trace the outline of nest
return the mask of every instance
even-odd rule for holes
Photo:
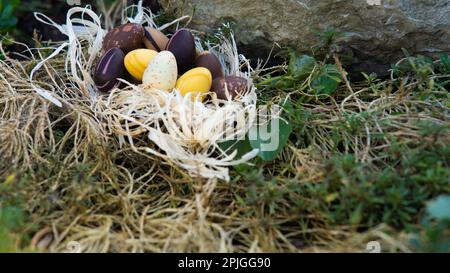
[[[97,91],[92,76],[93,69],[101,53],[102,42],[106,32],[102,27],[100,17],[88,7],[83,8],[77,7],[68,10],[66,24],[60,26],[41,13],[36,14],[36,18],[42,22],[57,28],[68,37],[68,40],[57,45],[49,56],[40,61],[32,70],[30,74],[31,85],[36,92],[47,100],[60,107],[65,107],[70,104],[83,104],[89,108],[108,136],[112,135],[118,138],[120,145],[128,145],[137,152],[136,139],[148,138],[145,148],[140,140],[138,147],[184,169],[193,177],[214,178],[229,180],[228,167],[246,162],[258,153],[256,149],[237,159],[237,151],[231,152],[220,148],[219,143],[243,138],[255,123],[257,112],[256,107],[257,97],[251,76],[254,72],[245,56],[239,54],[232,34],[228,37],[222,36],[219,44],[202,44],[197,36],[196,43],[198,52],[209,51],[218,56],[225,74],[239,76],[249,80],[248,92],[234,99],[220,100],[212,93],[207,102],[192,99],[189,95],[183,96],[175,89],[170,92],[133,84],[124,80],[125,88],[112,90],[109,94],[102,94]],[[69,81],[63,85],[72,89],[69,93],[56,82],[50,88],[35,83],[36,75],[44,70],[50,73],[49,60],[64,55],[65,65],[64,72]],[[162,30],[179,22],[189,17],[182,17],[162,26],[156,26],[152,12],[140,4],[127,7],[126,11],[132,10],[134,17],[125,17],[121,23],[136,23],[148,25]],[[74,94],[78,99],[81,93],[82,100],[73,101]]]

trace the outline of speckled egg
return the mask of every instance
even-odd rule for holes
[[[167,51],[161,51],[155,56],[149,64],[144,72],[143,77],[143,83],[147,88],[153,87],[161,90],[170,91],[175,87],[177,80],[177,65],[175,57],[171,52]]]
[[[148,49],[137,49],[130,52],[125,56],[124,63],[127,70],[136,80],[142,81],[143,74],[148,65],[151,61],[158,53],[156,51]]]
[[[131,23],[127,23],[111,30],[105,35],[103,42],[103,49],[106,51],[114,47],[120,48],[125,54],[135,49],[141,48],[145,47],[143,46],[144,28],[139,24]]]
[[[211,72],[207,69],[203,67],[199,67],[190,70],[183,74],[178,80],[176,84],[176,89],[178,89],[183,96],[189,93],[205,93],[210,91],[212,82],[212,77]]]

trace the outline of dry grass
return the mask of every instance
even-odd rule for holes
[[[387,170],[404,177],[402,162],[410,160],[409,153],[419,147],[425,152],[435,147],[448,147],[450,140],[448,133],[424,134],[418,122],[423,122],[443,127],[449,126],[448,90],[430,87],[432,98],[424,100],[413,94],[424,83],[408,79],[397,88],[400,79],[372,84],[345,83],[334,96],[320,100],[308,92],[308,79],[288,94],[280,90],[265,90],[261,94],[266,103],[280,102],[288,95],[295,102],[294,134],[276,161],[272,162],[253,161],[254,167],[239,166],[231,172],[232,181],[193,178],[184,170],[146,152],[145,147],[152,145],[146,137],[135,136],[132,147],[127,141],[122,147],[118,139],[94,109],[91,101],[69,83],[65,71],[63,55],[50,60],[34,78],[37,84],[58,94],[65,102],[62,108],[56,107],[33,91],[29,81],[30,71],[45,52],[39,51],[28,61],[4,60],[0,64],[0,181],[4,181],[1,188],[0,208],[8,206],[20,207],[26,215],[25,222],[14,234],[14,250],[66,251],[71,241],[79,242],[83,252],[310,252],[365,251],[366,242],[378,240],[386,251],[413,251],[409,243],[409,235],[402,231],[402,225],[418,223],[422,207],[417,208],[414,218],[386,224],[378,218],[374,223],[364,218],[357,224],[347,221],[347,214],[333,219],[333,200],[342,198],[342,210],[346,209],[345,197],[332,195],[341,188],[351,188],[371,177],[354,178],[368,171],[374,175]],[[342,156],[353,154],[356,163],[348,170],[340,167]],[[320,186],[336,184],[339,189],[321,193]],[[431,191],[430,196],[450,191],[449,185]],[[384,180],[369,181],[374,189]],[[364,200],[355,192],[348,195],[356,200]],[[298,98],[312,98],[303,102]],[[308,189],[317,186],[317,192]],[[392,151],[395,146],[401,151]]]

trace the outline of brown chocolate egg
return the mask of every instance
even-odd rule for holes
[[[248,83],[247,79],[241,77],[235,76],[228,76],[224,77],[217,78],[213,81],[212,86],[212,91],[214,91],[219,99],[223,99],[224,100],[228,99],[227,96],[226,90],[228,90],[228,94],[231,98],[235,98],[239,94],[243,94],[247,91],[248,87]]]
[[[164,35],[163,33],[158,30],[154,28],[148,27],[147,26],[144,30],[144,40],[143,40],[146,47],[148,49],[154,50],[158,52],[165,50],[166,47],[169,41],[169,38]]]
[[[196,60],[194,66],[197,67],[202,67],[207,68],[211,72],[213,79],[224,76],[223,70],[221,65],[217,57],[213,54],[207,51],[204,51]]]
[[[125,55],[121,49],[116,47],[108,50],[103,56],[98,63],[94,72],[93,78],[97,88],[103,92],[107,92],[114,88],[119,86],[121,82],[117,79],[123,78],[126,74],[124,63],[124,59]]]
[[[192,68],[195,60],[196,55],[195,42],[194,38],[190,32],[186,29],[180,29],[172,36],[167,45],[166,49],[171,52],[172,52],[175,57],[177,62],[178,72],[179,74],[183,74]]]
[[[131,51],[143,47],[144,29],[141,25],[134,23],[127,23],[111,30],[105,35],[103,42],[103,48],[105,52],[114,47],[120,48],[125,54]]]

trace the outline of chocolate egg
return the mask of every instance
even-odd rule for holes
[[[131,51],[139,48],[143,47],[144,29],[141,25],[133,23],[127,23],[111,30],[105,35],[103,42],[103,49],[106,51],[114,47],[118,47],[126,54]]]
[[[212,90],[216,93],[218,98],[224,100],[228,99],[226,90],[228,90],[228,94],[231,98],[235,98],[239,94],[243,94],[247,91],[248,83],[247,79],[241,77],[235,76],[227,76],[225,77],[221,77],[214,80],[212,84]]]
[[[171,52],[167,51],[161,51],[155,56],[149,64],[144,72],[143,79],[143,83],[146,88],[156,88],[161,90],[170,91],[174,88],[177,80],[177,66],[175,56]]]
[[[97,65],[93,76],[95,84],[100,91],[105,92],[109,91],[114,88],[119,86],[121,82],[117,79],[123,78],[126,73],[124,65],[124,59],[125,55],[121,49],[115,47],[108,50],[103,56],[100,60]]]
[[[144,30],[144,41],[143,39],[145,46],[149,49],[154,50],[159,52],[165,50],[166,47],[169,41],[169,37],[168,39],[163,33],[158,30],[154,28],[148,27],[147,26]]]
[[[194,38],[190,32],[186,29],[180,29],[172,36],[167,45],[166,49],[174,54],[177,62],[178,71],[181,75],[192,68],[195,60],[196,54],[195,42]]]
[[[154,57],[159,53],[154,50],[146,49],[137,49],[130,52],[125,56],[124,63],[125,67],[130,74],[137,80],[142,81],[143,74],[148,65]]]
[[[213,54],[207,51],[204,51],[196,60],[194,66],[197,67],[204,67],[210,70],[213,79],[217,78],[218,77],[223,77],[224,75],[221,64],[220,63],[217,57]]]
[[[178,80],[176,84],[176,89],[178,89],[183,96],[190,92],[197,93],[205,93],[210,91],[212,82],[212,77],[211,72],[207,69],[203,67],[199,67],[190,70],[183,74]]]

